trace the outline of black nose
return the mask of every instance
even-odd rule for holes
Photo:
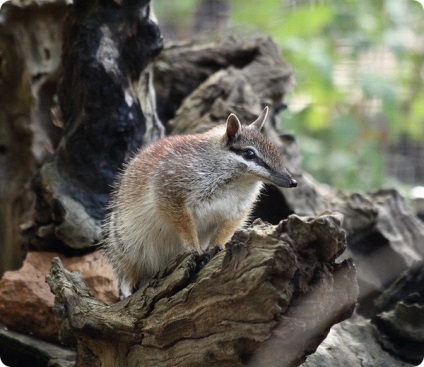
[[[289,185],[290,188],[298,186],[297,185],[297,181],[295,179],[291,179]]]

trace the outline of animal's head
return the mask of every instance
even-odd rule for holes
[[[268,107],[265,108],[256,120],[249,125],[243,126],[235,114],[230,114],[226,123],[226,134],[227,146],[231,153],[235,155],[236,159],[245,164],[246,170],[249,174],[256,176],[260,181],[269,182],[281,187],[297,187],[297,182],[285,167],[282,156],[277,147],[268,140],[261,132],[265,122],[268,112]]]

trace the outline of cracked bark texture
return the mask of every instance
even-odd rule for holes
[[[257,220],[249,227],[236,233],[226,250],[201,256],[194,254],[184,254],[170,262],[167,268],[142,286],[133,296],[109,307],[91,296],[79,275],[65,270],[58,259],[54,261],[47,281],[56,296],[56,303],[79,341],[77,347],[77,366],[137,366],[295,366],[302,362],[307,354],[311,353],[325,337],[331,325],[350,316],[357,297],[357,287],[354,267],[349,260],[336,265],[335,260],[345,248],[345,233],[341,226],[341,217],[335,213],[312,218],[290,217],[275,227]]]

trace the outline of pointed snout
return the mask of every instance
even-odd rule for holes
[[[280,172],[275,172],[271,175],[270,179],[272,183],[280,187],[290,188],[297,187],[297,181],[291,174],[288,170],[285,169]]]
[[[293,188],[293,187],[297,187],[297,182],[293,177],[290,181],[290,182],[288,187]]]

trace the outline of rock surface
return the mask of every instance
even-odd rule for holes
[[[7,271],[0,281],[0,323],[6,325],[9,329],[37,336],[43,339],[55,342],[59,342],[59,325],[53,312],[54,296],[46,283],[45,278],[49,271],[51,264],[51,260],[55,257],[60,257],[68,270],[80,272],[91,290],[94,296],[107,303],[117,302],[117,285],[109,265],[101,252],[97,252],[77,257],[67,258],[57,253],[45,252],[28,252],[22,268],[16,271]]]

